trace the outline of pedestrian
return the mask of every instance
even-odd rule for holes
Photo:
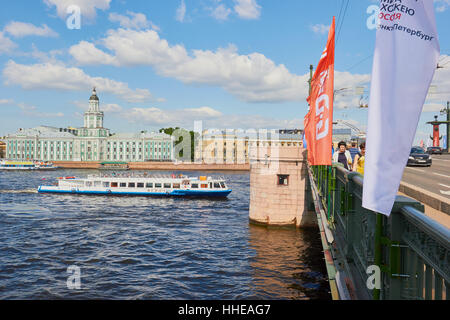
[[[338,149],[333,155],[333,162],[337,162],[342,163],[347,170],[351,171],[352,158],[351,157],[350,153],[346,148],[346,142],[342,141],[338,143]]]
[[[348,151],[350,152],[352,159],[353,163],[355,158],[355,157],[359,152],[358,148],[355,146],[357,145],[356,142],[352,142],[351,146]]]
[[[353,171],[357,172],[363,175],[364,175],[364,171],[365,153],[365,142],[360,144],[360,151],[355,157],[353,167]]]

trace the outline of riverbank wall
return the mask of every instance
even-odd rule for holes
[[[250,164],[207,164],[185,163],[177,164],[170,162],[131,162],[127,164],[131,170],[143,170],[166,171],[239,171],[246,172],[250,171]],[[71,161],[53,161],[53,164],[61,168],[70,169],[99,169],[101,162]]]

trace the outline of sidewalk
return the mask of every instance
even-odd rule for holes
[[[441,224],[448,228],[450,228],[450,216],[445,213],[435,209],[427,205],[422,203],[425,207],[425,215],[436,221]],[[412,197],[400,192],[397,194],[404,196],[411,198],[413,198]]]

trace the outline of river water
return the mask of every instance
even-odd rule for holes
[[[224,176],[233,191],[226,200],[134,197],[117,197],[37,194],[35,190],[41,184],[46,184],[59,176],[83,176],[98,172],[95,170],[60,170],[53,172],[0,172],[0,299],[296,299],[330,299],[329,290],[318,229],[303,231],[292,229],[274,229],[251,225],[248,220],[249,200],[249,173],[211,173],[210,176]],[[80,271],[80,289],[67,289],[68,266],[77,266]],[[201,173],[185,173],[193,177]]]

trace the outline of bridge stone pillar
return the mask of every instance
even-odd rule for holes
[[[249,218],[252,223],[275,226],[294,226],[302,228],[318,226],[315,212],[307,210],[310,199],[309,185],[306,158],[306,151],[300,142],[250,142],[249,153],[251,166],[250,175],[250,203]]]

